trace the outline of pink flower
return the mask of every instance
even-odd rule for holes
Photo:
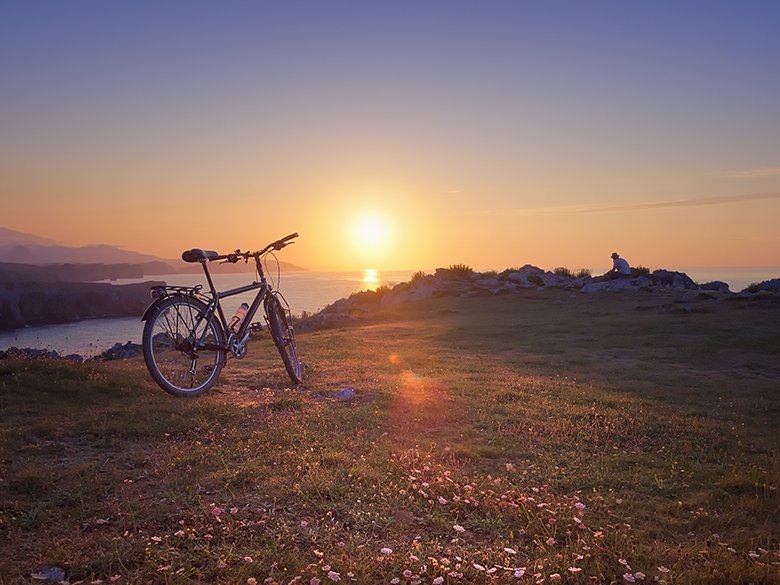
[[[383,554],[384,554],[388,555],[393,553],[393,550],[389,548],[386,547],[379,550]]]
[[[633,583],[635,582],[635,578],[633,574],[629,573],[625,573],[623,576],[624,580],[625,580],[628,582]]]

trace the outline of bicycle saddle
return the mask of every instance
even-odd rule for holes
[[[212,251],[199,249],[193,249],[182,252],[182,258],[185,262],[189,262],[191,263],[206,260],[210,260],[215,258],[219,256],[219,255],[216,251]]]

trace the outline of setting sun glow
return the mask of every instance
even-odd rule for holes
[[[387,243],[388,235],[388,228],[386,220],[379,215],[374,214],[370,215],[364,215],[357,218],[354,225],[354,237],[355,241],[359,246],[363,246],[371,248],[379,248],[383,246]]]

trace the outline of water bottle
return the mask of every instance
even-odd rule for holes
[[[231,320],[229,328],[234,334],[238,331],[248,311],[249,307],[248,303],[242,303],[238,308]]]

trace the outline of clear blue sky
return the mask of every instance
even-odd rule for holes
[[[202,206],[218,198],[249,211],[234,224],[245,229],[267,209],[275,218],[299,215],[268,231],[309,231],[320,250],[300,251],[302,261],[325,266],[328,256],[346,254],[320,224],[365,203],[401,232],[423,233],[438,217],[454,227],[451,233],[440,228],[426,248],[426,265],[458,261],[487,264],[463,239],[489,238],[495,248],[524,248],[587,266],[587,256],[611,251],[611,242],[576,233],[594,244],[585,251],[567,241],[550,252],[544,233],[576,230],[583,209],[600,231],[613,224],[643,224],[662,231],[670,218],[646,204],[712,199],[711,204],[675,209],[691,226],[702,217],[715,229],[735,229],[729,242],[733,263],[749,262],[760,248],[762,264],[780,260],[765,250],[780,241],[742,234],[728,220],[764,231],[780,197],[750,195],[780,192],[780,2],[542,2],[518,1],[452,2],[5,2],[0,9],[0,198],[12,202],[4,226],[76,243],[106,241],[165,255],[194,244],[170,237],[163,219],[151,220],[138,210],[156,204],[163,214],[179,213],[190,202]],[[187,223],[225,248],[232,234],[217,231],[192,210]],[[626,231],[616,234],[622,246],[647,256],[653,244]],[[397,245],[394,252],[406,268],[412,250]],[[88,208],[96,221],[86,221],[73,210]],[[689,261],[708,263],[703,247]],[[603,211],[618,206],[638,206],[639,211]],[[524,235],[496,237],[519,226]],[[690,237],[706,237],[699,225]],[[159,232],[154,244],[144,237]]]

